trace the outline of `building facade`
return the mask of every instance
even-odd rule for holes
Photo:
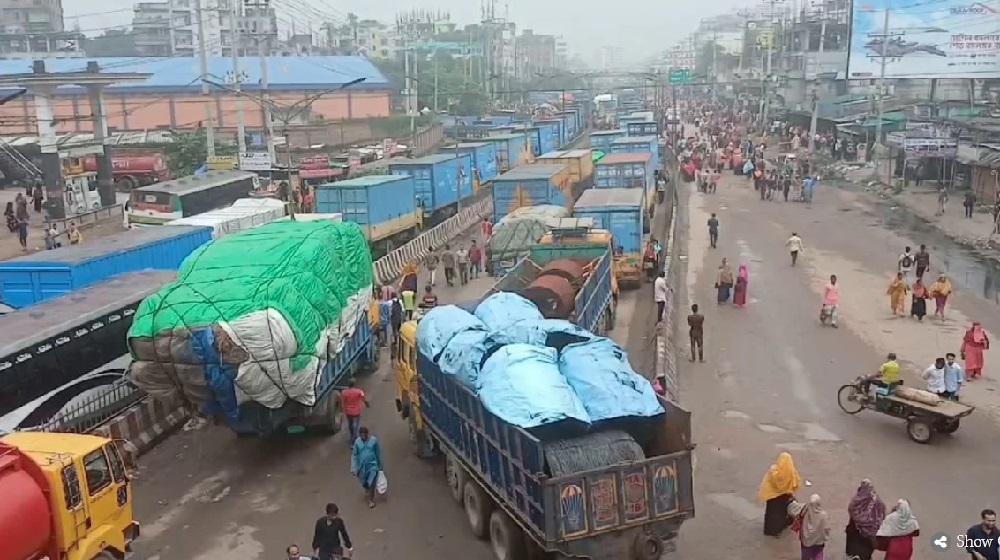
[[[4,34],[24,35],[43,34],[65,32],[62,0],[0,0],[0,16]]]
[[[167,0],[154,2],[140,2],[135,5],[132,28],[137,51],[140,56],[192,56],[197,53],[200,39],[198,15],[195,9],[193,0]],[[236,47],[251,54],[256,52],[255,39],[261,38],[274,40],[277,28],[277,17],[273,8],[257,8],[248,3],[234,5],[238,0],[202,0],[204,23],[204,37],[206,50],[210,56],[230,56],[232,52],[234,24],[237,32]],[[238,16],[234,18],[234,6],[238,11]]]
[[[516,60],[515,75],[521,80],[530,80],[538,75],[552,72],[556,67],[556,38],[551,35],[543,35],[535,34],[531,29],[526,29],[515,39],[515,56]]]
[[[273,111],[275,129],[315,122],[338,122],[389,116],[392,89],[389,83],[368,60],[355,57],[313,57],[297,56],[268,58],[269,97],[277,109]],[[120,58],[94,59],[101,68],[112,68],[111,72],[140,72],[152,74],[146,82],[111,86],[104,92],[104,108],[110,130],[119,132],[148,130],[193,129],[204,125],[206,102],[210,104],[218,129],[236,129],[237,119],[235,96],[222,89],[214,89],[208,98],[200,93],[198,57],[160,58]],[[50,101],[58,133],[92,133],[92,110],[87,94],[80,88],[63,88]],[[36,134],[34,100],[29,94],[0,106],[0,135]],[[244,89],[250,96],[258,95],[260,60],[248,56],[243,62],[247,77]],[[261,104],[243,101],[246,128],[264,128]],[[44,61],[50,72],[73,71],[86,64],[78,60],[51,59]],[[208,74],[222,76],[232,67],[228,57],[211,57]],[[23,61],[0,61],[0,74],[23,74]],[[336,86],[358,78],[366,78],[363,82],[335,92]],[[9,95],[10,91],[0,91],[0,96]]]

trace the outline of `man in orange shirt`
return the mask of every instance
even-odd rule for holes
[[[358,432],[361,424],[361,415],[364,408],[370,406],[365,394],[360,388],[356,387],[355,379],[351,379],[348,383],[348,388],[342,391],[340,399],[343,412],[346,419],[349,433],[349,443],[353,445],[358,436]]]

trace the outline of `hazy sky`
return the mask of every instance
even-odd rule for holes
[[[583,0],[569,1],[510,0],[506,3],[497,2],[496,9],[500,16],[506,11],[520,29],[531,28],[537,33],[563,35],[569,43],[572,52],[589,57],[600,45],[620,46],[623,56],[631,59],[643,59],[674,44],[695,29],[700,18],[730,11],[740,7],[754,4],[753,0],[714,0],[710,3],[673,1],[659,2],[648,0]],[[422,3],[411,0],[381,0],[377,2],[347,2],[336,0],[271,0],[279,13],[280,25],[284,32],[293,25],[302,32],[311,24],[317,28],[321,20],[342,21],[351,10],[360,17],[392,21],[398,12],[415,8],[450,11],[454,22],[464,25],[481,19],[481,5],[479,1],[437,0]],[[105,0],[99,3],[88,0],[63,0],[68,27],[72,28],[78,20],[79,26],[89,36],[111,26],[128,25],[131,21],[132,0]],[[99,15],[94,13],[96,4],[101,6]]]

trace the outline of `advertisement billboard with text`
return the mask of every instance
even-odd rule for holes
[[[1000,0],[939,0],[929,1],[907,0],[857,0],[853,10],[848,73],[850,79],[877,78],[880,74],[882,53],[886,56],[885,74],[887,78],[992,78],[1000,76]],[[889,15],[887,27],[885,17],[888,9]]]

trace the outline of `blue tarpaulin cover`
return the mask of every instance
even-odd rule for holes
[[[487,343],[488,333],[480,330],[470,330],[456,333],[451,339],[438,359],[438,365],[443,373],[456,376],[467,386],[475,391],[479,390],[479,384],[478,380],[480,367],[487,351]]]
[[[500,348],[486,360],[479,375],[480,390],[479,397],[486,409],[508,423],[528,429],[567,420],[574,420],[587,424],[591,422],[583,404],[558,368],[557,353],[555,349],[522,344],[512,344]]]
[[[629,363],[625,351],[610,339],[598,337],[591,340],[566,346],[559,355],[559,366],[560,370],[583,404],[592,422],[627,417],[654,417],[665,412],[649,382],[635,372]]]
[[[507,292],[499,292],[484,299],[476,308],[475,316],[486,325],[487,329],[494,332],[503,331],[518,322],[531,319],[538,320],[544,319],[542,314],[532,302],[516,294]]]
[[[419,351],[425,356],[435,361],[451,340],[457,333],[472,330],[486,331],[486,326],[480,320],[468,312],[454,305],[445,305],[433,308],[424,315],[420,321],[417,336],[417,343]]]

